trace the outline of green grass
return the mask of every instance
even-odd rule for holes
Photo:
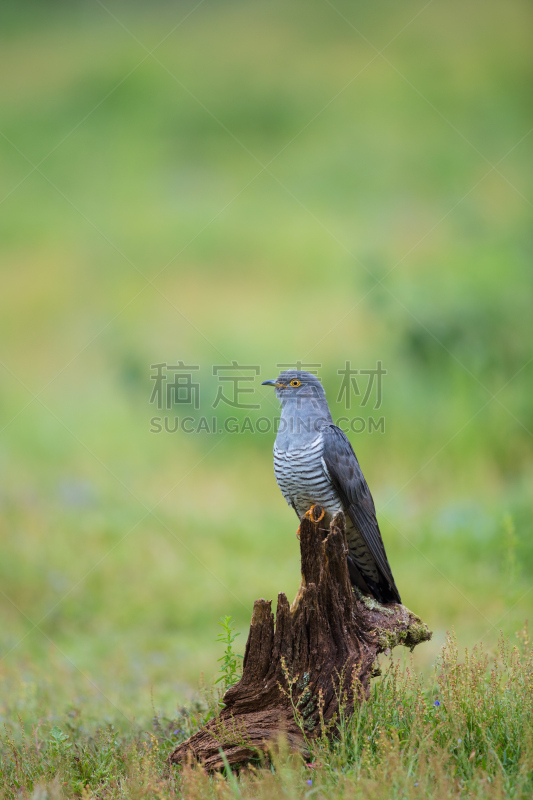
[[[496,653],[489,657],[480,646],[460,657],[455,637],[449,636],[440,654],[432,679],[426,679],[390,658],[382,677],[373,684],[369,700],[351,709],[342,704],[336,728],[324,729],[318,741],[311,742],[307,759],[288,751],[282,740],[273,750],[271,762],[227,772],[228,783],[219,773],[209,777],[199,768],[169,766],[167,759],[175,746],[196,730],[220,707],[215,691],[203,692],[192,706],[180,709],[170,720],[155,711],[152,719],[127,729],[120,723],[95,726],[82,702],[58,719],[51,719],[41,697],[36,700],[41,719],[30,727],[19,714],[19,724],[7,727],[1,741],[0,766],[4,798],[68,797],[101,798],[223,798],[233,796],[245,798],[298,797],[439,797],[528,798],[533,790],[533,747],[531,721],[533,710],[533,650],[525,628],[516,647],[501,636]]]
[[[374,496],[389,558],[403,599],[434,631],[433,641],[415,652],[415,668],[429,678],[448,629],[455,628],[460,648],[495,648],[500,630],[511,638],[530,615],[533,577],[532,503],[531,304],[529,165],[530,6],[523,0],[459,3],[334,2],[321,0],[262,3],[140,4],[112,3],[3,3],[1,14],[0,163],[1,290],[0,295],[0,719],[11,725],[19,711],[29,729],[41,719],[64,730],[65,709],[82,707],[93,728],[150,717],[151,697],[166,718],[193,696],[201,673],[209,686],[218,661],[217,620],[230,614],[245,641],[254,599],[295,594],[300,580],[296,523],[273,481],[272,434],[150,434],[151,363],[198,363],[203,412],[210,418],[218,384],[211,367],[233,361],[261,366],[261,379],[275,377],[277,362],[317,361],[335,418],[347,412],[336,402],[343,363],[369,369],[380,359],[387,370],[379,413],[354,401],[352,416],[384,415],[385,431],[350,435]],[[278,413],[273,399],[256,381],[254,419]],[[220,421],[233,410],[217,408]]]

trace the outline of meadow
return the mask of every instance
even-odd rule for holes
[[[395,781],[397,796],[527,796],[532,757],[526,722],[531,688],[530,649],[515,637],[531,614],[533,594],[531,250],[529,48],[530,7],[524,0],[451,2],[225,2],[26,2],[5,1],[1,9],[0,174],[1,291],[0,296],[0,721],[7,727],[0,755],[4,797],[107,796],[258,796],[387,795],[387,780]],[[174,742],[217,706],[210,689],[222,650],[216,640],[220,617],[231,614],[243,651],[254,599],[295,594],[300,580],[297,521],[275,485],[272,463],[273,430],[257,430],[278,415],[275,400],[260,381],[277,376],[279,363],[316,364],[335,417],[360,421],[348,432],[375,499],[385,544],[402,600],[434,630],[433,640],[409,655],[397,652],[391,677],[375,682],[375,696],[334,746],[321,745],[317,775],[282,752],[277,771],[228,781],[168,773],[163,760]],[[198,409],[173,395],[167,409],[153,403],[155,364],[187,365],[198,388]],[[375,386],[364,403],[368,375],[358,373],[348,398],[342,391],[342,369],[374,370],[379,361],[385,370],[380,400]],[[154,431],[153,418],[192,417],[194,433]],[[250,377],[238,408],[228,402],[234,383],[219,380],[234,361],[233,377]],[[473,648],[483,664],[474,682]],[[468,682],[470,695],[453,683],[454,675]],[[468,720],[469,739],[456,733]]]

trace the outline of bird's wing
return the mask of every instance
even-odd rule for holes
[[[324,463],[345,510],[361,535],[374,559],[379,570],[393,593],[399,596],[388,561],[377,521],[373,499],[350,442],[342,430],[333,424],[329,424],[322,429],[324,445],[323,453]]]

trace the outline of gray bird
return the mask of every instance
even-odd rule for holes
[[[305,371],[288,370],[281,373],[277,379],[265,381],[261,384],[274,386],[282,409],[280,424],[274,447],[274,468],[276,480],[288,504],[292,506],[300,519],[317,503],[324,509],[324,522],[328,525],[336,511],[342,510],[346,517],[346,532],[348,547],[347,561],[351,582],[365,594],[374,596],[380,603],[401,602],[388,561],[377,521],[373,499],[349,440],[341,429],[334,425],[323,387],[318,378]]]

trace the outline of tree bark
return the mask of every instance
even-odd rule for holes
[[[348,573],[344,514],[337,513],[328,531],[315,521],[321,515],[321,508],[315,505],[311,519],[303,517],[300,528],[302,584],[291,607],[284,593],[279,593],[275,624],[270,601],[260,600],[255,601],[240,681],[228,689],[223,698],[225,706],[219,715],[177,748],[169,758],[173,764],[199,760],[208,771],[222,768],[221,748],[229,765],[242,765],[265,754],[283,735],[291,748],[305,750],[306,746],[337,715],[341,698],[347,715],[358,701],[368,697],[378,655],[400,644],[413,649],[418,643],[431,639],[431,632],[419,618],[402,605],[394,603],[384,606],[352,589]]]

